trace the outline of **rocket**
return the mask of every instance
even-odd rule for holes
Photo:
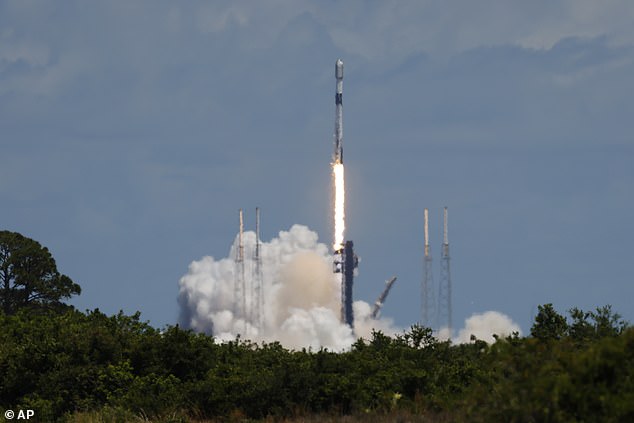
[[[334,146],[333,163],[337,164],[343,162],[343,120],[342,116],[343,110],[342,101],[343,79],[343,62],[341,59],[337,59],[335,66],[336,88],[335,102],[336,108],[334,142]]]

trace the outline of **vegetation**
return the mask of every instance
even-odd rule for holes
[[[311,351],[289,351],[277,343],[259,345],[240,340],[219,345],[213,338],[171,326],[161,332],[140,321],[139,314],[107,316],[97,310],[85,313],[74,311],[43,314],[24,311],[0,319],[0,409],[34,408],[42,421],[64,420],[89,415],[99,409],[115,421],[129,421],[131,416],[178,421],[243,416],[255,419],[289,416],[406,413],[425,416],[441,421],[634,421],[634,329],[628,329],[607,307],[592,313],[571,313],[573,320],[562,331],[546,331],[548,338],[512,336],[489,345],[482,341],[457,346],[435,340],[429,329],[416,326],[393,338],[376,331],[370,339],[357,341],[349,352]],[[533,330],[547,330],[552,321],[536,323]]]
[[[96,422],[159,421],[163,422],[264,420],[269,421],[385,421],[468,421],[483,422],[634,421],[634,331],[608,306],[589,312],[572,309],[567,320],[549,304],[540,307],[529,337],[510,336],[491,345],[479,340],[460,345],[437,341],[429,328],[415,326],[394,338],[375,331],[369,339],[359,339],[348,352],[287,350],[278,343],[256,344],[244,339],[220,344],[211,337],[171,326],[158,330],[140,320],[140,314],[108,316],[98,310],[83,313],[72,309],[31,307],[27,302],[0,315],[0,410],[34,409],[38,421]]]
[[[9,315],[14,314],[18,309],[31,308],[58,308],[63,307],[61,300],[66,299],[81,292],[79,285],[75,284],[69,277],[61,274],[57,270],[55,261],[47,248],[43,247],[37,242],[18,233],[6,231],[0,231],[0,303],[4,314]]]

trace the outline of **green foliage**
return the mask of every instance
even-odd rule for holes
[[[578,342],[585,342],[593,340],[597,340],[606,337],[612,337],[620,335],[628,328],[628,324],[623,320],[619,314],[613,312],[610,305],[596,308],[596,311],[586,312],[575,307],[569,310],[571,321],[570,325],[566,320],[565,317],[556,312],[551,303],[538,307],[539,311],[531,330],[531,336],[541,340],[556,340],[561,339],[567,336]]]
[[[38,308],[59,309],[64,307],[61,301],[81,292],[79,285],[75,284],[69,277],[58,272],[55,261],[46,247],[42,247],[38,242],[14,232],[0,231],[0,304],[4,313],[8,315],[15,314],[18,310],[26,308]]]
[[[240,340],[219,344],[211,337],[171,326],[159,331],[140,321],[140,314],[107,316],[98,310],[81,313],[77,311],[38,313],[23,311],[0,317],[0,409],[34,408],[40,421],[160,421],[180,422],[194,419],[280,419],[292,416],[317,415],[385,415],[386,422],[396,415],[423,415],[439,421],[634,421],[634,331],[606,306],[590,312],[572,309],[570,325],[549,305],[545,305],[536,320],[532,337],[521,338],[516,334],[489,345],[482,341],[458,345],[436,340],[430,329],[418,326],[392,337],[375,330],[369,339],[359,339],[348,352],[336,353],[323,349],[316,351],[289,351],[278,343],[258,344]]]
[[[591,312],[585,312],[575,307],[569,311],[572,322],[568,329],[569,335],[574,339],[580,341],[587,341],[595,337],[595,331],[593,325],[588,320],[591,316]]]
[[[620,335],[626,330],[628,326],[627,322],[623,321],[618,313],[613,313],[610,305],[605,305],[607,306],[597,308],[595,312],[591,312],[590,316],[594,321],[594,339],[611,336],[611,337]]]
[[[547,304],[538,306],[538,312],[531,330],[531,336],[541,340],[556,340],[560,339],[566,335],[568,331],[568,325],[565,318],[555,311],[552,304]]]

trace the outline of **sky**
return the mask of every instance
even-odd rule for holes
[[[307,225],[329,246],[332,240],[330,174],[334,124],[334,61],[344,59],[344,133],[347,233],[361,259],[354,297],[373,303],[390,276],[399,277],[381,313],[405,328],[420,319],[420,289],[423,267],[423,208],[429,208],[434,277],[439,278],[443,206],[448,206],[454,325],[458,329],[469,316],[494,309],[509,316],[527,333],[539,304],[552,303],[562,313],[574,306],[587,310],[607,304],[634,323],[633,219],[634,201],[634,3],[626,0],[450,1],[133,1],[63,1],[0,0],[0,229],[20,232],[50,248],[60,271],[81,285],[83,293],[70,302],[81,310],[98,308],[108,313],[141,311],[142,317],[157,327],[178,322],[178,282],[192,262],[205,256],[226,257],[238,229],[238,208],[244,208],[247,229],[254,229],[255,207],[262,208],[262,239],[269,240],[296,224]]]

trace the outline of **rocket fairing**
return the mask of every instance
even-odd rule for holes
[[[333,163],[337,164],[343,162],[343,126],[342,107],[343,109],[342,101],[343,79],[343,62],[341,59],[337,59],[335,66],[336,88],[335,102],[336,106],[335,128],[334,139],[334,148]]]

